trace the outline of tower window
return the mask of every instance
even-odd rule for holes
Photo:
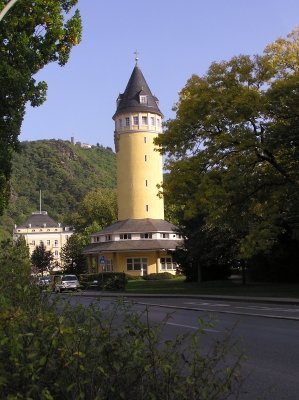
[[[122,119],[119,119],[119,127],[122,128]]]
[[[140,96],[140,103],[147,103],[147,96]]]
[[[47,240],[47,246],[50,246],[50,240]]]
[[[161,234],[162,238],[169,238],[169,233],[163,233]]]
[[[148,180],[145,180],[145,186],[148,187]]]
[[[142,116],[142,125],[147,125],[147,117],[146,116]]]
[[[145,136],[144,138],[144,142],[146,145],[147,141],[147,138]]]
[[[133,125],[138,125],[138,116],[133,116]]]
[[[160,127],[160,120],[161,119],[157,118],[157,126]]]
[[[129,117],[126,117],[125,120],[125,125],[128,126],[129,126]]]
[[[151,125],[155,125],[155,122],[154,117],[151,117]]]
[[[146,212],[150,211],[149,210],[149,206],[147,204],[146,206]]]
[[[147,162],[147,155],[144,156],[144,161]]]

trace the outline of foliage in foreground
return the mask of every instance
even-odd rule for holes
[[[162,339],[161,332],[170,315],[160,324],[150,324],[150,314],[147,308],[140,314],[120,300],[104,308],[99,297],[88,307],[81,305],[79,296],[70,297],[58,296],[54,297],[31,286],[17,284],[13,289],[16,296],[4,298],[0,295],[0,398],[12,399],[66,399],[70,400],[81,399],[108,400],[133,399],[145,400],[160,399],[231,399],[237,397],[242,382],[239,362],[242,357],[233,343],[231,330],[223,341],[215,341],[207,351],[202,345],[206,327],[211,327],[212,323],[199,320],[199,328],[194,334],[173,336],[166,341]]]

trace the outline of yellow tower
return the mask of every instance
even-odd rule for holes
[[[119,94],[117,101],[117,108],[113,118],[115,122],[115,130],[114,134],[115,148],[117,155],[117,179],[118,201],[118,220],[151,218],[152,219],[164,219],[164,206],[163,199],[157,196],[158,192],[157,185],[163,181],[162,162],[162,156],[156,151],[153,142],[154,138],[162,133],[162,123],[163,115],[159,109],[158,104],[158,99],[153,96],[137,63],[138,59],[136,56],[136,64],[125,90],[123,94]]]

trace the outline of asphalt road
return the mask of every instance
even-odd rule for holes
[[[188,331],[194,331],[198,325],[198,318],[206,318],[210,314],[216,315],[219,322],[207,333],[210,339],[221,340],[227,332],[227,328],[231,328],[236,324],[234,335],[236,339],[242,337],[244,341],[240,345],[246,349],[247,360],[242,363],[242,375],[246,377],[242,392],[239,399],[244,400],[264,399],[273,400],[299,400],[299,307],[295,304],[281,304],[248,302],[209,300],[204,299],[176,298],[149,298],[144,297],[140,298],[131,298],[126,301],[137,303],[133,306],[138,310],[144,310],[146,304],[150,304],[150,316],[152,322],[161,322],[167,313],[175,311],[171,319],[167,323],[163,332],[165,340],[175,333],[179,334]],[[105,305],[114,300],[114,298],[105,297],[101,299],[101,304]],[[80,301],[86,304],[91,301],[92,297],[82,296]]]

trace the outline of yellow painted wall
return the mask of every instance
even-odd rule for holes
[[[158,198],[158,188],[155,186],[163,181],[163,172],[162,157],[158,152],[154,151],[153,139],[160,133],[152,130],[153,126],[147,131],[143,125],[141,129],[128,132],[119,132],[119,150],[117,153],[117,179],[118,201],[118,220],[151,218],[154,219],[164,219],[164,204],[163,199]],[[148,205],[148,211],[145,209]]]
[[[124,272],[134,276],[140,276],[142,272],[138,270],[136,271],[127,271],[127,258],[147,258],[148,262],[148,274],[152,273],[161,272],[160,268],[157,269],[156,263],[157,255],[156,250],[152,251],[132,252],[108,253],[98,255],[98,257],[104,255],[106,259],[113,259],[113,272]],[[167,252],[165,251],[160,251],[160,257],[167,257]],[[101,266],[99,266],[99,272],[101,272]]]

